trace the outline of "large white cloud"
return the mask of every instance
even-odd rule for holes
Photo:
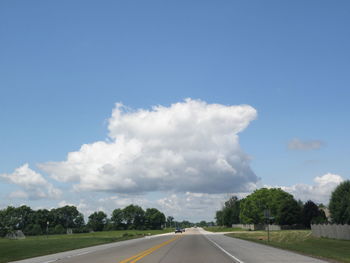
[[[304,201],[311,200],[315,202],[320,203],[328,204],[332,192],[340,183],[345,180],[339,175],[328,173],[322,176],[318,176],[314,178],[314,185],[302,184],[297,184],[290,186],[280,187],[284,190],[294,195],[295,198]]]
[[[193,192],[210,193],[241,192],[246,190],[251,184],[256,182],[257,178],[250,168],[249,159],[240,148],[239,143],[238,133],[244,130],[257,115],[256,110],[249,105],[233,106],[228,106],[217,104],[208,104],[202,101],[188,99],[183,102],[175,103],[168,107],[160,106],[154,107],[150,110],[131,110],[121,104],[117,104],[109,121],[109,140],[83,145],[79,151],[69,153],[66,161],[41,164],[39,167],[50,174],[58,181],[75,182],[75,189],[80,190],[107,191],[119,193],[141,193],[155,191]]]
[[[40,174],[32,170],[27,163],[16,169],[13,173],[9,174],[0,174],[0,177],[8,182],[18,186],[23,190],[20,190],[10,193],[9,197],[12,198],[22,198],[20,199],[27,198],[32,199],[53,198],[57,198],[61,196],[61,191],[55,187],[50,183]]]

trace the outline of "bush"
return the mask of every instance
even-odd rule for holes
[[[60,225],[56,225],[53,230],[53,234],[65,234],[66,232],[66,230],[62,225],[58,224]]]
[[[40,225],[36,224],[30,224],[28,225],[27,225],[23,231],[25,235],[33,236],[38,235],[42,235],[43,233],[43,232]]]

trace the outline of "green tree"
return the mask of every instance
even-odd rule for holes
[[[284,225],[290,225],[297,224],[301,223],[300,216],[301,218],[301,208],[297,201],[293,199],[289,199],[280,204],[279,210],[276,217],[276,222],[279,222],[279,224]]]
[[[60,225],[67,229],[72,227],[72,229],[81,227],[83,215],[79,212],[75,206],[67,206],[69,205],[62,207],[54,209],[51,210],[49,215],[50,219],[51,217],[50,226],[52,226]]]
[[[315,203],[310,200],[304,204],[304,205],[301,216],[303,225],[308,228],[312,227],[311,226],[312,221],[315,220],[318,222],[319,222],[323,219],[324,221],[326,218],[324,212],[321,210],[319,208]]]
[[[240,202],[240,218],[242,223],[249,223],[257,224],[265,222],[264,214],[264,210],[269,209],[270,211],[270,215],[275,217],[275,223],[280,224],[287,223],[292,224],[296,223],[298,216],[299,216],[297,208],[291,209],[287,209],[288,204],[298,205],[298,204],[294,199],[292,195],[286,192],[279,188],[262,188],[255,191]],[[288,220],[285,219],[287,216]]]
[[[145,224],[148,229],[161,229],[162,227],[165,223],[166,219],[164,214],[157,209],[155,208],[147,208],[145,214]]]
[[[223,212],[223,224],[228,227],[231,227],[233,223],[234,224],[238,224],[240,221],[239,214],[240,216],[240,200],[236,197],[238,196],[232,196],[226,201],[222,210]]]
[[[142,229],[144,228],[145,214],[144,210],[139,206],[131,204],[123,209],[123,214],[126,225],[128,229]]]
[[[123,210],[118,208],[119,209],[116,209],[112,212],[111,221],[115,230],[122,229],[125,227],[125,224],[123,223],[124,219],[124,215]]]
[[[168,216],[167,219],[167,227],[173,227],[174,226],[173,221],[174,221],[174,217],[172,216]]]
[[[216,217],[215,215],[216,223],[218,226],[223,226],[224,224],[223,216],[223,212],[222,210],[218,210],[217,212],[216,210]]]
[[[89,216],[88,225],[93,231],[102,231],[107,222],[107,216],[104,212],[100,211],[99,212],[95,212]]]
[[[332,220],[334,223],[343,224],[350,224],[350,181],[348,180],[342,183],[336,187],[336,188],[332,193],[329,205],[329,209],[331,214]]]

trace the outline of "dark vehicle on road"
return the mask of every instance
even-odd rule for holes
[[[177,233],[182,233],[182,230],[179,228],[178,227],[175,231],[175,235]]]

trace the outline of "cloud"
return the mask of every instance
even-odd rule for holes
[[[297,199],[304,201],[311,200],[315,202],[320,203],[328,204],[332,192],[340,183],[345,180],[339,175],[328,173],[326,175],[320,176],[314,178],[314,185],[300,184],[296,184],[292,186],[288,186],[280,187],[284,190],[290,193]]]
[[[183,102],[175,103],[168,107],[162,106],[156,106],[149,110],[140,109],[136,110],[129,109],[121,104],[116,104],[109,122],[109,140],[82,145],[79,151],[69,153],[66,160],[61,162],[50,162],[42,164],[38,167],[48,173],[56,180],[64,182],[75,182],[74,190],[101,191],[119,193],[143,193],[157,191],[216,193],[243,192],[258,180],[250,167],[250,158],[240,149],[238,133],[242,132],[257,115],[256,110],[249,105],[231,106],[216,104],[211,104],[198,100],[187,99]]]
[[[317,150],[323,147],[326,144],[322,141],[318,140],[309,140],[303,141],[297,138],[293,138],[288,144],[288,149],[293,150],[299,150],[303,151],[312,150]]]
[[[34,199],[53,198],[57,198],[61,196],[61,191],[55,187],[50,183],[40,174],[30,169],[27,163],[16,169],[12,174],[0,174],[0,179],[6,180],[8,182],[16,185],[22,188],[22,190],[17,191],[10,193],[9,197],[12,198],[21,198],[21,199],[25,198]]]

